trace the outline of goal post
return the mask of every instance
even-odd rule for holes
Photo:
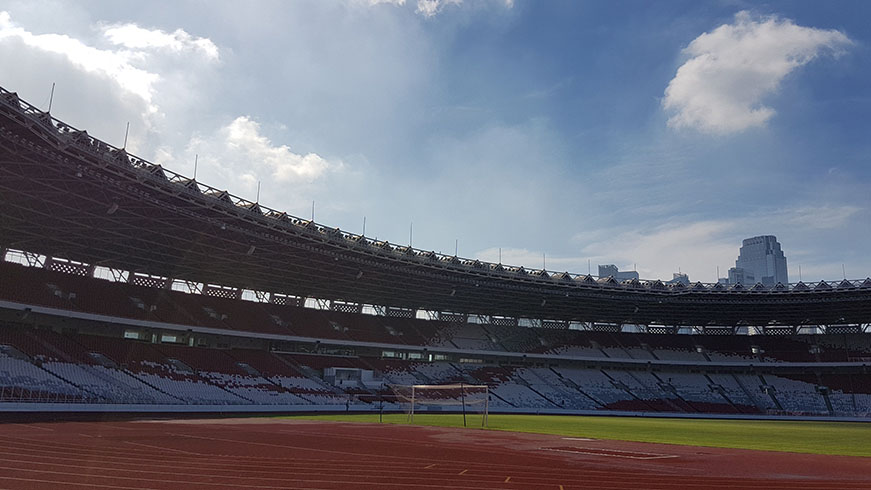
[[[420,385],[389,385],[395,396],[397,401],[403,408],[407,416],[408,422],[413,423],[415,412],[421,410],[450,412],[463,414],[463,426],[467,426],[467,413],[481,415],[481,427],[487,427],[489,403],[489,389],[487,385],[473,385],[461,383],[456,384]]]

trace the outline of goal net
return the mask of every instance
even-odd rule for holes
[[[489,400],[489,391],[487,385],[470,385],[461,383],[459,384],[427,385],[389,385],[397,400],[407,415],[408,421],[413,423],[415,413],[423,411],[432,412],[437,411],[457,413],[463,413],[463,425],[467,427],[467,416],[481,417],[481,427],[487,427]]]

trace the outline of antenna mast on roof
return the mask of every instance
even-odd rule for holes
[[[196,180],[197,172],[198,158],[198,154],[195,154],[195,162],[193,175],[193,179],[194,181]]]
[[[257,191],[255,203],[258,204],[259,204],[259,200],[261,187],[261,181],[258,180],[257,187]]]
[[[127,141],[128,141],[129,130],[130,124],[128,120],[126,127],[124,142],[122,149],[126,150]]]
[[[46,112],[50,113],[52,107],[54,90],[55,90],[55,82],[53,82],[52,85],[48,107],[48,111]]]
[[[365,236],[366,230],[366,216],[364,216],[363,219],[363,225],[362,232],[362,236]]]

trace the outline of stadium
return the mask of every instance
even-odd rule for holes
[[[809,455],[769,456],[693,446],[650,446],[591,437],[561,437],[530,433],[436,429],[410,423],[409,404],[423,421],[438,414],[456,426],[460,411],[475,426],[499,426],[499,416],[533,415],[617,415],[628,425],[652,416],[699,421],[858,421],[871,419],[871,279],[775,285],[666,284],[661,281],[625,281],[485,262],[388,243],[303,219],[245,200],[127,153],[42,111],[0,88],[0,409],[8,423],[0,437],[19,460],[3,471],[29,488],[98,483],[109,488],[175,488],[181,485],[216,485],[262,488],[433,487],[570,489],[592,481],[599,487],[673,488],[675,475],[692,475],[683,487],[762,486],[769,488],[864,488],[870,469],[865,449],[818,464]],[[293,418],[281,423],[258,418],[190,420],[226,414],[339,414],[354,413],[338,425]],[[116,474],[137,462],[191,468],[162,478]],[[54,419],[80,419],[67,430],[48,422]],[[293,468],[294,480],[277,474],[279,468]],[[74,473],[73,466],[87,465],[89,476]],[[620,474],[627,464],[638,469],[638,475]],[[373,424],[388,417],[399,425]]]

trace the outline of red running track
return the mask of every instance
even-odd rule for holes
[[[244,488],[267,489],[545,489],[549,490],[604,489],[833,489],[871,489],[871,458],[828,456],[579,439],[545,435],[462,429],[265,419],[226,419],[220,420],[76,422],[0,424],[0,488],[33,489],[99,488],[104,489],[221,489]]]

